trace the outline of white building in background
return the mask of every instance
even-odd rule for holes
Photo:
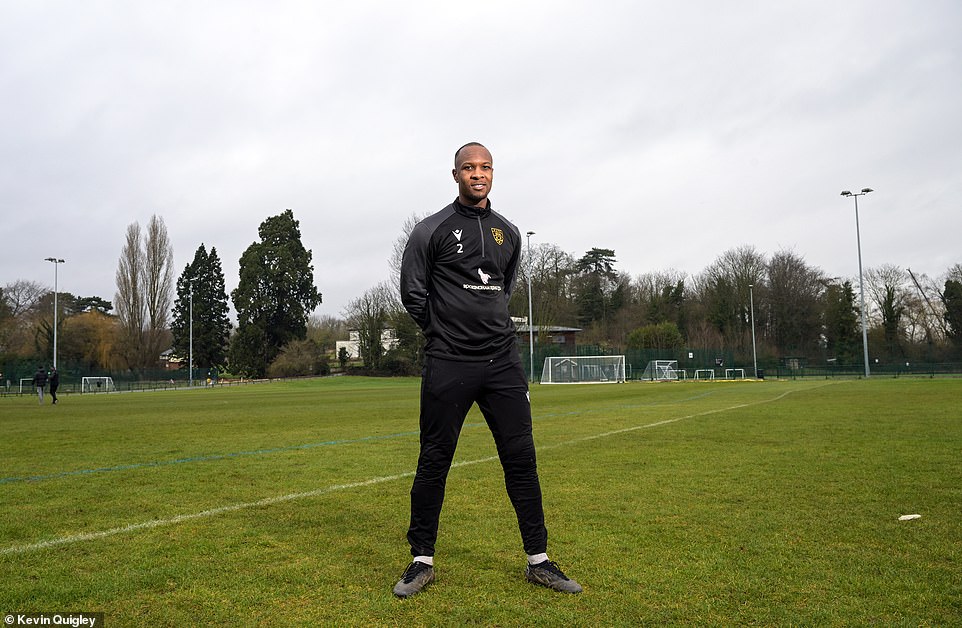
[[[360,357],[359,344],[359,334],[358,330],[349,330],[349,340],[336,342],[335,355],[340,355],[341,347],[345,348],[350,359],[356,359]],[[399,341],[393,328],[382,330],[381,337],[381,343],[385,352],[398,347]]]

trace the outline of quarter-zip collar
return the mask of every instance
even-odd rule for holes
[[[491,211],[491,203],[490,199],[487,199],[487,206],[484,208],[473,206],[466,206],[461,204],[458,199],[455,199],[453,204],[456,212],[463,216],[474,219],[482,219],[487,218]]]
[[[491,201],[488,199],[487,207],[483,208],[472,206],[464,206],[455,198],[454,205],[455,210],[458,214],[477,221],[480,239],[481,249],[481,258],[486,259],[485,235],[482,223],[491,213]]]

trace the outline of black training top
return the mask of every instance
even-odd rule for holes
[[[499,356],[515,345],[515,329],[508,312],[508,302],[513,288],[521,251],[521,237],[518,228],[491,208],[466,207],[456,201],[417,224],[412,231],[403,254],[400,277],[401,300],[407,311],[424,332],[426,339],[425,354],[435,357],[464,360],[484,360]]]

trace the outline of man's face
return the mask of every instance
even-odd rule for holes
[[[459,199],[461,203],[471,206],[486,206],[486,200],[491,188],[493,180],[493,161],[490,153],[485,147],[472,145],[461,150],[458,154],[453,175],[459,186]]]

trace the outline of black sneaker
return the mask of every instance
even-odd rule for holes
[[[426,586],[434,581],[434,573],[433,566],[417,561],[413,561],[407,568],[401,578],[395,586],[393,590],[394,595],[401,598],[405,598],[413,595],[419,592]]]
[[[525,576],[528,581],[535,583],[560,592],[576,594],[582,592],[582,587],[575,581],[567,577],[561,570],[555,562],[546,560],[536,565],[528,565],[525,571]]]

